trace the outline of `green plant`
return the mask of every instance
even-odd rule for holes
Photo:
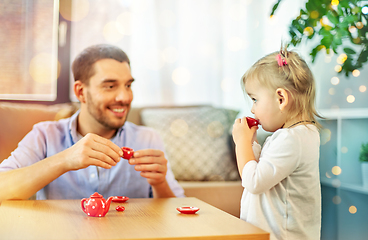
[[[289,30],[289,34],[291,38],[290,43],[295,46],[301,43],[304,38],[307,42],[319,35],[320,40],[310,53],[312,57],[312,62],[314,62],[318,53],[325,48],[327,55],[332,51],[336,54],[342,53],[338,59],[341,68],[336,70],[340,73],[344,72],[347,77],[355,70],[361,69],[368,60],[368,27],[367,25],[368,19],[367,15],[368,11],[367,1],[353,0],[308,0],[304,8],[300,9],[300,15],[292,21]],[[271,15],[272,17],[282,0],[278,0],[272,9]]]
[[[364,144],[363,142],[360,150],[360,154],[359,158],[360,162],[368,162],[368,143]]]

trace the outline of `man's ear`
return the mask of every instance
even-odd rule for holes
[[[282,112],[288,105],[289,101],[289,96],[288,92],[284,89],[283,88],[280,88],[276,89],[276,95],[279,106],[279,108]]]
[[[84,91],[86,86],[85,86],[84,82],[83,84],[80,80],[78,80],[74,82],[73,88],[75,95],[81,103],[85,103],[86,96],[85,95],[85,91]]]

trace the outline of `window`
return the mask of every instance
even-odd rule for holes
[[[59,5],[59,1],[41,0],[17,0],[13,1],[7,0],[0,0],[1,9],[0,16],[0,20],[2,24],[0,34],[0,44],[4,50],[0,59],[0,99],[36,100],[37,101],[54,101],[56,98],[58,70],[58,37]]]

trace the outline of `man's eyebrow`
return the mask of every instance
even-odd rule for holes
[[[104,79],[101,83],[101,84],[108,83],[113,83],[118,81],[115,79]],[[127,82],[131,83],[135,81],[135,79],[133,78],[127,81]]]

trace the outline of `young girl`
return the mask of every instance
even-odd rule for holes
[[[249,95],[253,102],[251,111],[262,126],[264,130],[275,133],[266,139],[262,149],[256,140],[256,126],[249,128],[245,118],[235,120],[233,128],[233,138],[236,145],[236,152],[238,167],[241,176],[244,189],[241,201],[241,219],[251,223],[271,233],[271,239],[286,240],[320,240],[321,213],[321,198],[319,168],[319,150],[320,140],[318,130],[320,126],[315,119],[318,115],[314,107],[315,95],[315,84],[313,76],[305,61],[296,53],[282,47],[280,52],[275,52],[264,57],[257,62],[244,74],[242,81],[245,92]]]

